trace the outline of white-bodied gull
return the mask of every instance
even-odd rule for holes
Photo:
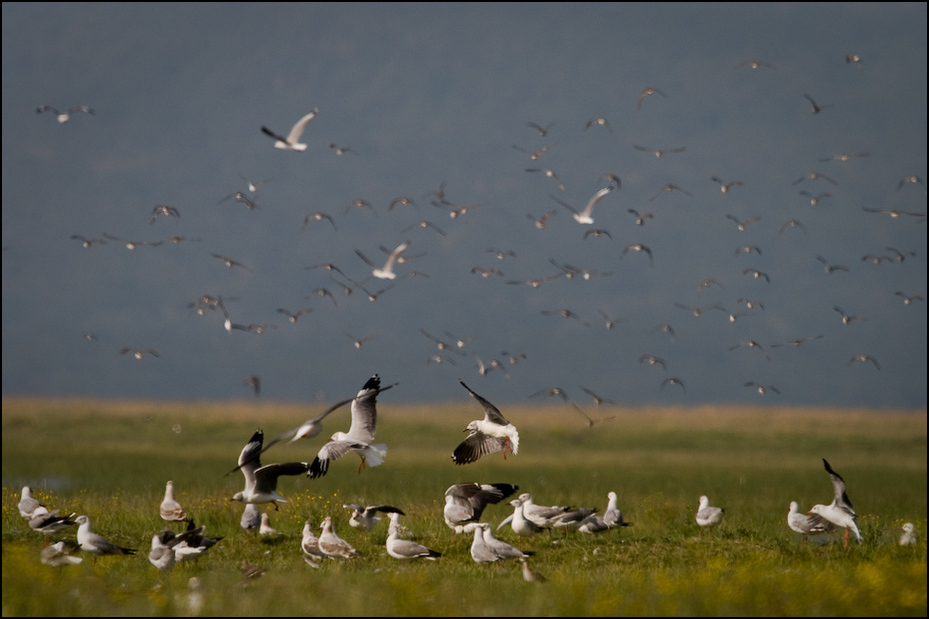
[[[827,461],[823,459],[824,466],[831,478],[834,491],[834,501],[829,505],[814,505],[810,511],[839,527],[845,528],[844,546],[848,546],[849,532],[853,532],[860,544],[862,540],[857,524],[857,515],[846,493],[846,487],[843,478],[833,470]]]
[[[331,517],[327,516],[323,521],[321,527],[322,531],[318,541],[319,549],[323,554],[329,557],[346,558],[350,558],[357,555],[358,551],[336,534],[332,526],[332,522]]]
[[[318,108],[303,116],[293,127],[287,137],[283,137],[264,126],[260,127],[263,133],[275,139],[274,147],[285,150],[304,151],[308,146],[304,143],[298,143],[308,124],[314,119],[318,112]]]
[[[518,454],[519,438],[517,430],[510,422],[506,420],[497,408],[488,401],[471,390],[460,378],[459,381],[471,395],[483,407],[485,414],[483,419],[471,421],[464,430],[470,432],[469,436],[455,449],[452,458],[455,463],[460,465],[474,462],[484,455],[503,451],[505,460],[507,448],[514,454]]]
[[[402,539],[399,536],[403,526],[399,524],[400,512],[392,512],[388,514],[390,519],[389,533],[386,543],[386,548],[389,555],[397,559],[404,560],[419,558],[423,558],[433,560],[442,556],[442,554],[414,541]]]
[[[708,530],[712,536],[712,529],[721,523],[724,515],[724,508],[710,506],[708,497],[704,495],[699,498],[698,510],[696,514],[696,521],[699,526]]]
[[[45,105],[37,107],[36,113],[40,114],[44,112],[51,112],[56,115],[58,122],[62,124],[67,123],[70,119],[71,115],[76,112],[80,112],[92,115],[96,113],[92,108],[85,106],[75,106],[70,108],[64,112],[61,112],[53,107]]]
[[[120,555],[135,554],[136,550],[118,546],[110,542],[100,535],[92,531],[90,527],[90,521],[87,515],[80,515],[75,521],[79,526],[77,537],[78,542],[82,550],[94,554],[94,564],[98,555]]]
[[[22,488],[21,499],[18,504],[18,508],[22,517],[28,520],[32,519],[37,508],[43,507],[39,501],[31,496],[31,486],[25,486]]]
[[[393,271],[394,266],[400,256],[410,245],[412,241],[405,241],[395,248],[389,255],[383,267],[379,267],[370,260],[360,251],[356,249],[356,253],[372,270],[372,275],[377,278],[382,279],[388,279],[392,280],[396,278],[396,274]]]
[[[245,503],[274,503],[275,509],[279,509],[277,501],[288,502],[285,498],[278,494],[277,487],[278,478],[282,475],[299,475],[308,471],[309,465],[303,462],[296,462],[261,466],[258,456],[261,450],[263,439],[263,431],[257,430],[240,454],[238,462],[245,479],[245,488],[241,491],[236,493],[231,499]]]
[[[802,543],[806,543],[809,535],[813,535],[830,532],[834,530],[835,526],[834,524],[818,515],[811,515],[805,514],[799,511],[799,507],[797,501],[791,501],[789,505],[789,510],[787,518],[788,526],[794,531],[800,534]]]
[[[904,532],[899,541],[899,545],[904,546],[916,545],[917,541],[916,539],[915,528],[913,524],[908,522],[904,524],[901,528]]]
[[[352,527],[368,531],[372,530],[382,518],[376,516],[376,512],[391,514],[395,513],[401,515],[406,515],[402,511],[395,507],[384,505],[374,505],[366,506],[351,503],[347,504],[342,504],[344,508],[353,510],[349,522]]]
[[[174,499],[174,488],[173,481],[167,481],[164,498],[160,506],[160,515],[163,520],[170,522],[180,522],[188,520],[187,514],[180,504]]]
[[[301,548],[304,554],[304,561],[313,568],[318,568],[318,561],[326,557],[319,548],[319,539],[315,534],[311,520],[306,520],[304,526],[302,533]]]

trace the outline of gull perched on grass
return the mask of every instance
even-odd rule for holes
[[[90,521],[87,515],[80,515],[75,521],[79,526],[77,537],[78,542],[82,550],[94,554],[94,563],[96,563],[97,556],[108,555],[120,555],[135,554],[136,550],[118,546],[110,542],[100,535],[92,531],[90,527]]]
[[[174,486],[173,481],[167,481],[164,498],[160,505],[160,515],[163,520],[170,522],[184,522],[188,521],[187,514],[180,504],[174,499]]]
[[[485,413],[483,419],[471,421],[464,430],[470,432],[469,436],[455,449],[452,458],[455,463],[460,465],[477,461],[482,456],[503,450],[505,460],[507,448],[514,454],[518,454],[519,438],[517,430],[510,422],[506,420],[497,408],[488,401],[471,390],[464,382],[459,379],[460,383],[483,408]]]
[[[402,539],[399,537],[402,527],[399,522],[400,512],[391,512],[389,515],[390,520],[389,533],[386,543],[386,548],[389,555],[397,559],[404,560],[419,558],[434,560],[442,556],[442,554],[414,541]]]
[[[278,478],[283,475],[298,475],[309,471],[309,464],[302,462],[296,462],[261,466],[258,455],[261,451],[263,440],[263,430],[257,430],[241,452],[238,461],[238,465],[245,478],[245,489],[237,493],[230,499],[244,503],[273,503],[277,511],[277,501],[289,502],[277,492],[277,486]]]
[[[44,508],[38,500],[32,497],[30,486],[23,486],[21,494],[21,499],[18,504],[18,508],[22,517],[28,520],[32,519],[37,508],[43,507]]]
[[[529,552],[525,552],[495,537],[488,523],[477,523],[473,526],[479,527],[482,531],[482,536],[485,543],[497,557],[496,561],[503,561],[514,558],[525,558],[535,553]]]
[[[372,467],[382,464],[388,448],[385,444],[373,444],[377,423],[376,396],[381,391],[379,374],[375,374],[365,384],[352,401],[351,409],[352,419],[349,432],[335,432],[319,451],[307,473],[311,478],[317,478],[327,474],[329,463],[353,451],[358,453],[362,459],[357,472],[369,463]]]
[[[445,495],[444,519],[447,525],[457,533],[462,532],[464,525],[479,521],[482,514],[487,505],[498,503],[515,493],[519,489],[516,485],[504,483],[482,484],[472,482],[453,485],[446,490]]]
[[[325,555],[332,558],[350,558],[357,555],[358,551],[337,535],[333,528],[331,517],[327,516],[323,521],[320,527],[322,530],[318,543],[320,551]]]
[[[398,259],[401,253],[407,249],[412,241],[406,241],[393,250],[389,255],[383,267],[379,268],[361,252],[355,249],[357,255],[367,264],[372,268],[372,276],[382,279],[395,279],[396,275],[393,271],[394,266]]]
[[[904,532],[899,541],[899,545],[904,546],[916,545],[917,541],[913,523],[906,523],[901,527]]]
[[[37,108],[36,113],[39,114],[46,112],[51,112],[56,115],[58,122],[62,124],[67,123],[70,119],[71,115],[76,112],[80,112],[92,115],[96,113],[92,108],[85,106],[75,106],[70,108],[64,112],[61,112],[53,107],[45,105],[43,105]]]
[[[699,526],[708,530],[712,536],[712,529],[720,524],[724,515],[724,508],[710,506],[708,496],[700,496],[698,510],[696,516],[696,521]]]
[[[809,512],[814,513],[835,525],[845,529],[844,546],[848,547],[849,533],[853,533],[858,541],[862,542],[857,523],[857,515],[846,492],[846,486],[843,478],[833,470],[827,461],[823,459],[824,467],[831,477],[834,491],[834,501],[829,505],[814,505]]]
[[[832,531],[836,528],[834,524],[818,515],[809,515],[800,512],[797,501],[790,501],[789,510],[787,521],[790,528],[801,535],[801,542],[806,543],[809,535],[815,535],[821,533],[827,533]]]
[[[29,527],[37,532],[42,533],[47,543],[48,536],[70,527],[77,523],[73,519],[76,514],[72,513],[68,516],[57,516],[59,510],[55,510],[50,512],[43,505],[36,509],[28,523]]]
[[[303,550],[305,562],[312,567],[318,568],[318,561],[326,557],[319,548],[319,539],[315,534],[310,520],[306,520],[304,526],[302,533],[301,549]]]
[[[303,117],[293,126],[287,138],[277,134],[264,126],[260,127],[263,133],[275,139],[274,147],[285,150],[304,151],[308,145],[298,142],[307,126],[317,115],[319,109],[315,109]]]

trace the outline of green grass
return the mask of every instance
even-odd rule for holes
[[[188,579],[196,575],[202,583],[203,614],[216,615],[926,615],[927,413],[757,408],[601,409],[594,414],[617,417],[588,429],[571,410],[560,407],[500,407],[520,431],[521,453],[504,461],[499,454],[460,468],[449,460],[467,422],[481,414],[474,403],[405,407],[381,397],[378,439],[390,446],[385,465],[356,474],[355,456],[336,462],[324,479],[282,478],[278,489],[292,501],[270,516],[284,538],[273,544],[254,539],[237,526],[243,506],[225,500],[242,487],[241,474],[224,477],[252,432],[260,425],[270,437],[315,415],[323,406],[244,404],[3,400],[3,615],[187,615]],[[508,528],[498,536],[536,554],[530,564],[549,579],[547,584],[524,583],[517,564],[477,565],[469,558],[470,535],[454,536],[441,519],[446,487],[464,481],[516,483],[542,503],[606,508],[606,493],[614,490],[631,528],[599,536],[569,535],[518,539]],[[79,566],[53,570],[38,561],[42,538],[28,528],[15,507],[25,483],[51,508],[89,514],[95,530],[118,544],[140,549],[138,556],[87,559]],[[846,478],[865,541],[844,550],[841,543],[801,545],[786,525],[788,503],[796,499],[803,508],[831,501],[831,485],[820,461],[823,456]],[[146,560],[152,536],[164,527],[157,510],[168,478],[174,480],[177,498],[210,534],[226,537],[204,557],[161,575]],[[342,502],[391,503],[408,513],[402,521],[420,541],[446,555],[435,562],[400,563],[385,554],[386,524],[366,535],[349,527]],[[303,520],[319,521],[333,515],[337,532],[363,553],[361,557],[312,569],[303,562],[299,546]],[[701,493],[726,510],[726,519],[712,537],[701,535],[693,518]],[[273,448],[263,461],[310,460],[322,440]],[[905,521],[914,522],[921,535],[917,547],[901,548],[895,542]],[[239,569],[242,558],[268,569],[263,577],[245,582]],[[347,410],[327,418],[325,434],[348,426]],[[495,524],[512,512],[506,504],[488,507],[484,518]],[[75,530],[57,536],[73,542]]]

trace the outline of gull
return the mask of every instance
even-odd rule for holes
[[[766,309],[761,302],[745,298],[738,298],[737,303],[745,305],[748,309],[752,309],[759,308],[762,310]]]
[[[154,224],[158,217],[167,217],[176,219],[180,217],[179,212],[176,208],[168,205],[156,205],[153,209],[150,224]]]
[[[879,362],[872,356],[868,354],[857,354],[848,361],[847,365],[851,365],[856,362],[869,362],[873,363],[875,367],[879,370],[881,369]]]
[[[331,558],[351,558],[357,555],[358,551],[337,535],[333,528],[331,517],[326,516],[321,525],[322,533],[320,534],[318,543],[320,552],[325,555]]]
[[[255,396],[257,397],[260,393],[260,378],[255,375],[249,375],[242,380],[243,384],[249,387],[253,390]]]
[[[373,505],[365,506],[352,503],[344,504],[342,508],[351,509],[352,512],[349,523],[352,527],[369,531],[373,529],[381,519],[375,515],[377,512],[386,513],[393,517],[393,514],[401,515],[405,515],[404,512],[394,507],[386,505]]]
[[[834,306],[834,310],[839,313],[842,317],[842,321],[843,325],[847,325],[856,320],[867,320],[866,316],[859,314],[847,314],[842,308],[838,306]]]
[[[89,239],[80,235],[75,234],[70,237],[73,240],[79,240],[84,248],[89,248],[96,244],[106,244],[106,241],[100,238],[95,238]]]
[[[619,510],[617,500],[617,494],[612,491],[607,494],[608,502],[608,507],[602,518],[603,522],[610,528],[619,528],[631,526],[635,523],[625,522],[621,510]]]
[[[772,70],[776,70],[776,67],[768,63],[763,61],[752,60],[748,60],[740,63],[736,68],[741,68],[745,67],[750,69],[757,70],[761,68],[766,68]]]
[[[550,178],[556,182],[558,186],[561,191],[565,191],[565,186],[558,177],[555,172],[549,169],[528,168],[524,171],[529,172],[539,172],[543,173],[546,177]]]
[[[515,503],[519,503],[517,510],[523,514],[524,518],[532,522],[540,529],[550,529],[555,526],[558,520],[571,510],[571,507],[559,506],[544,506],[535,504],[532,496],[528,493],[522,493],[519,498],[510,503],[515,507]]]
[[[536,219],[533,215],[529,214],[526,216],[530,219],[534,221],[535,225],[538,229],[544,229],[547,227],[548,221],[550,218],[557,214],[557,210],[553,209],[542,214],[540,218]]]
[[[799,194],[808,197],[812,206],[816,206],[823,198],[828,198],[832,197],[832,194],[827,192],[816,195],[811,194],[810,192],[804,191],[800,191]]]
[[[292,128],[287,137],[280,136],[263,125],[261,129],[263,133],[275,139],[274,147],[280,149],[298,151],[304,151],[308,145],[298,142],[307,126],[316,116],[318,112],[318,107],[300,119]]]
[[[819,159],[820,162],[839,161],[846,162],[853,158],[857,158],[870,156],[870,152],[850,152],[846,153],[839,153]]]
[[[495,537],[488,523],[475,523],[482,531],[482,535],[484,542],[492,551],[497,558],[496,561],[504,561],[513,558],[524,558],[530,556],[535,553],[528,552],[524,552],[513,546]]]
[[[36,510],[40,507],[44,509],[44,507],[39,501],[32,497],[30,486],[23,486],[21,493],[21,499],[18,504],[18,508],[21,515],[24,519],[31,520],[34,516]]]
[[[376,396],[381,390],[380,375],[376,374],[368,379],[351,403],[351,424],[348,432],[335,432],[319,451],[307,473],[308,477],[315,478],[323,476],[327,473],[330,463],[353,451],[358,453],[361,458],[357,473],[369,463],[371,467],[382,465],[388,447],[384,444],[373,444],[377,423]]]
[[[230,198],[234,198],[236,202],[244,203],[249,210],[254,210],[258,207],[256,201],[248,196],[244,192],[236,191],[226,196],[217,203],[217,205],[221,204]]]
[[[922,178],[916,175],[907,175],[902,178],[899,182],[895,191],[899,191],[904,185],[909,184],[919,184],[925,187],[925,183]]]
[[[666,333],[672,337],[672,339],[675,339],[675,332],[671,325],[667,323],[660,323],[651,329],[652,333],[659,331]]]
[[[459,379],[460,383],[482,407],[485,413],[483,419],[471,421],[463,431],[470,432],[469,436],[455,449],[452,455],[452,460],[459,465],[471,463],[477,461],[481,456],[502,451],[505,459],[507,448],[514,455],[518,453],[519,439],[517,430],[510,422],[506,420],[497,408],[488,401],[471,390],[464,382]]]
[[[905,261],[907,256],[915,257],[917,252],[911,251],[902,252],[896,248],[888,246],[886,249],[897,255],[893,259],[898,262],[902,262]]]
[[[823,256],[817,254],[816,259],[824,265],[825,272],[828,274],[832,274],[833,272],[841,270],[842,271],[849,272],[849,268],[847,266],[838,264],[833,265],[826,260]]]
[[[753,340],[744,340],[734,345],[729,347],[730,352],[731,351],[743,346],[751,348],[757,348],[769,362],[770,358],[767,353],[762,346]],[[750,383],[746,383],[746,387],[747,385]]]
[[[632,214],[636,219],[636,225],[643,226],[646,220],[650,219],[654,219],[653,213],[640,214],[637,210],[633,209],[628,209],[627,213],[628,212]]]
[[[139,247],[148,246],[156,247],[162,245],[165,241],[133,241],[114,236],[104,232],[103,235],[107,239],[120,242],[124,244],[128,250],[133,251]]]
[[[281,534],[271,526],[269,514],[266,512],[261,513],[261,514],[261,519],[259,529],[259,535],[266,537],[276,537]]]
[[[521,557],[520,560],[523,577],[525,581],[530,582],[544,583],[547,582],[547,578],[529,567],[527,557]]]
[[[747,387],[752,387],[756,388],[759,394],[764,395],[769,391],[778,394],[782,393],[773,385],[762,385],[754,381],[750,381],[743,384]]]
[[[801,534],[801,542],[806,544],[809,534],[827,533],[833,531],[835,527],[834,524],[818,515],[808,515],[800,512],[796,501],[791,501],[789,505],[789,512],[787,518],[788,526],[794,531]]]
[[[395,198],[390,202],[388,208],[388,212],[398,205],[407,206],[416,206],[414,201],[410,198],[405,196],[401,196],[396,198]]]
[[[256,182],[252,182],[246,177],[240,173],[239,175],[242,180],[245,181],[249,191],[254,195],[258,190],[260,188],[271,181],[271,179],[264,179],[260,181]]]
[[[442,236],[445,237],[446,233],[440,228],[431,222],[427,220],[422,220],[418,222],[409,226],[402,231],[405,232],[411,231],[414,227],[426,228],[430,228],[434,230]]]
[[[712,529],[721,523],[724,515],[724,509],[710,506],[708,497],[704,495],[700,497],[699,502],[698,510],[696,514],[696,521],[699,526],[706,528],[710,531],[710,535],[712,535]]]
[[[914,523],[905,523],[901,528],[904,532],[899,541],[899,545],[903,546],[916,545],[917,542],[916,537]]]
[[[484,484],[472,482],[456,484],[448,488],[445,493],[444,519],[447,525],[458,533],[462,532],[464,526],[470,523],[477,523],[487,505],[498,503],[515,493],[519,489],[516,485],[504,483]]]
[[[579,385],[579,388],[594,399],[596,406],[599,406],[605,403],[616,405],[616,402],[610,399],[599,396],[595,393],[589,389]]]
[[[152,349],[134,349],[130,347],[125,347],[119,352],[123,355],[131,353],[135,359],[141,360],[147,355],[153,356],[157,358],[161,355],[156,351]]]
[[[543,127],[536,123],[532,122],[527,122],[527,126],[535,129],[539,132],[542,137],[546,137],[548,132],[552,126],[556,125],[555,121],[550,123],[544,127]]]
[[[862,61],[859,55],[855,54],[849,54],[845,56],[846,63],[851,64],[855,64],[859,72],[862,66]]]
[[[578,223],[585,224],[592,224],[593,222],[591,215],[593,209],[599,201],[613,190],[617,186],[612,184],[599,190],[591,197],[583,210],[578,212],[569,205],[559,200],[553,196],[550,196],[572,212],[574,218]]]
[[[185,522],[189,520],[187,514],[180,504],[175,500],[174,493],[174,486],[173,481],[168,481],[166,485],[164,497],[160,505],[160,515],[163,520],[170,522]]]
[[[860,544],[862,540],[857,523],[857,515],[846,492],[846,486],[842,477],[832,469],[828,462],[823,457],[824,468],[829,474],[834,488],[834,501],[829,505],[814,505],[809,512],[814,513],[835,525],[845,529],[844,547],[848,547],[849,531],[853,532]]]
[[[717,303],[711,306],[698,307],[694,306],[688,306],[674,301],[674,305],[679,308],[684,309],[692,313],[696,317],[700,317],[709,310],[714,309],[722,309],[719,303]]]
[[[598,312],[603,319],[605,323],[605,328],[610,331],[616,324],[620,323],[624,323],[629,321],[629,319],[625,317],[613,317],[606,313],[605,311],[598,309]]]
[[[612,239],[612,235],[608,230],[604,229],[589,229],[584,232],[583,239],[586,240],[590,236],[597,238],[605,236]]]
[[[797,339],[780,343],[772,344],[771,347],[781,347],[788,346],[799,347],[806,342],[816,340],[822,338],[822,334],[814,336],[807,336]]]
[[[757,253],[760,257],[762,254],[760,247],[753,245],[742,245],[737,247],[735,251],[735,255],[738,255],[742,253],[749,254],[753,252]]]
[[[314,568],[318,567],[318,561],[326,557],[319,548],[319,539],[315,534],[310,520],[306,520],[303,528],[302,535],[301,548],[304,553],[304,560]]]
[[[666,384],[676,385],[680,386],[686,394],[686,388],[683,382],[679,378],[675,377],[670,377],[672,378],[667,378],[662,381],[660,388],[662,391]]]
[[[377,217],[377,213],[374,208],[373,205],[366,200],[361,198],[359,198],[350,203],[346,208],[345,211],[347,213],[353,208],[366,208],[370,210]]]
[[[565,536],[569,530],[576,531],[582,526],[595,516],[596,509],[586,508],[580,508],[578,509],[569,511],[563,514],[554,524],[555,528],[560,528],[564,530]]]
[[[805,180],[813,180],[822,179],[834,185],[838,185],[837,181],[823,174],[814,171],[805,175],[800,177],[794,181],[793,180],[792,187],[797,185]]]
[[[676,185],[668,183],[664,186],[649,198],[648,202],[652,202],[659,196],[663,193],[677,190],[686,195],[693,198],[692,194],[681,188]]]
[[[67,123],[70,119],[71,114],[78,112],[82,112],[87,114],[94,115],[95,111],[91,108],[86,106],[75,106],[70,108],[64,112],[59,111],[53,107],[45,105],[41,105],[36,109],[36,113],[39,114],[46,112],[51,112],[56,115],[58,122],[62,124]]]
[[[40,559],[43,564],[55,567],[61,567],[67,565],[76,565],[81,563],[83,559],[79,557],[74,557],[69,555],[64,541],[60,541],[43,549],[40,554]]]
[[[473,539],[470,551],[473,560],[478,563],[489,563],[499,561],[500,557],[490,545],[485,541],[484,534],[484,530],[487,525],[486,523],[471,523],[462,528],[467,532],[473,532]]]
[[[613,135],[613,131],[609,123],[605,118],[601,117],[594,117],[587,121],[584,129],[585,131],[589,128],[594,125],[599,125],[605,127],[611,135]]]
[[[205,526],[197,527],[194,522],[190,520],[186,531],[176,535],[173,531],[165,530],[160,536],[160,541],[174,550],[176,561],[180,562],[200,557],[224,538],[220,537],[213,538],[204,535]]]
[[[636,144],[632,146],[637,150],[653,153],[656,157],[656,158],[660,158],[667,154],[673,154],[682,152],[686,150],[686,147],[678,147],[666,149],[656,149]]]
[[[250,503],[245,506],[243,513],[240,519],[240,524],[241,528],[247,531],[254,529],[259,528],[260,524],[260,515],[256,504],[252,504]]]
[[[894,293],[894,296],[899,296],[903,299],[904,305],[910,305],[914,301],[921,301],[925,299],[918,295],[909,295],[902,291],[898,291]]]
[[[419,558],[434,560],[442,556],[442,554],[416,542],[399,538],[402,527],[399,522],[400,513],[395,512],[389,514],[390,522],[389,533],[386,543],[386,548],[389,555],[397,559],[404,560]]]
[[[572,318],[580,322],[584,327],[590,327],[590,324],[575,313],[568,309],[558,309],[556,310],[542,310],[541,313],[543,315],[559,315],[566,318]]]
[[[647,363],[650,365],[661,365],[666,371],[667,369],[665,360],[659,357],[647,353],[640,356],[638,360],[639,364]]]
[[[152,539],[152,547],[148,557],[150,562],[160,571],[170,570],[176,565],[176,557],[174,549],[162,541],[161,535],[155,534]]]
[[[435,342],[438,349],[444,351],[448,350],[456,353],[461,355],[465,354],[455,348],[456,347],[434,336],[428,332],[424,329],[420,329],[421,333],[428,338],[434,342]]]
[[[32,529],[44,535],[47,544],[48,536],[70,527],[77,523],[73,519],[76,514],[74,512],[67,516],[57,516],[59,509],[49,512],[43,505],[35,510],[32,518],[28,521],[28,526]]]
[[[758,221],[761,218],[758,216],[752,216],[744,220],[740,220],[735,216],[728,213],[725,217],[730,220],[736,223],[739,231],[745,231],[747,227],[753,223]]]
[[[495,267],[488,269],[478,266],[476,266],[471,269],[471,274],[480,274],[483,278],[488,278],[495,275],[503,277],[503,272],[499,269]]]
[[[547,148],[544,146],[539,149],[535,151],[530,151],[517,146],[513,144],[513,148],[530,156],[531,160],[536,160],[540,159],[542,155],[546,152]]]
[[[78,542],[82,550],[94,554],[94,563],[96,563],[97,556],[108,555],[120,555],[135,554],[137,550],[120,547],[113,544],[98,534],[92,531],[90,527],[90,521],[87,515],[80,515],[75,521],[79,526],[77,537]]]
[[[809,101],[812,107],[812,113],[815,115],[826,109],[834,106],[831,104],[818,105],[814,99],[808,94],[802,95]]]
[[[545,529],[533,520],[529,520],[524,514],[523,503],[520,499],[515,499],[509,503],[514,507],[514,513],[510,518],[510,524],[514,532],[520,536],[531,536],[541,532]]]
[[[372,268],[372,276],[382,279],[388,279],[392,280],[396,278],[396,274],[393,271],[393,267],[401,253],[408,248],[412,241],[407,240],[391,252],[383,268],[379,268],[373,263],[362,253],[356,249],[355,252],[362,260]]]
[[[373,335],[369,336],[366,336],[360,339],[347,332],[343,332],[347,337],[352,340],[353,346],[357,349],[361,349],[365,343],[369,342],[377,338]]]
[[[341,156],[345,154],[350,152],[357,155],[357,151],[354,150],[348,147],[340,146],[335,143],[330,143],[329,147],[334,150],[337,156]]]
[[[290,323],[296,323],[301,316],[312,311],[312,308],[306,307],[308,308],[303,308],[294,312],[290,312],[289,310],[282,308],[278,308],[276,312],[286,315]]]
[[[654,265],[652,250],[647,246],[643,244],[639,243],[631,243],[624,248],[620,255],[621,260],[629,251],[640,252],[644,252],[648,255],[650,262],[650,266],[653,267]]]
[[[641,110],[642,103],[645,97],[652,95],[657,94],[663,97],[667,98],[667,95],[658,89],[651,87],[647,87],[639,93],[638,97],[637,108]]]
[[[334,231],[337,231],[337,228],[332,217],[328,214],[323,212],[316,212],[307,214],[304,218],[301,226],[301,230],[305,229],[308,224],[311,220],[321,221],[325,220],[329,222],[333,228]]]
[[[216,258],[224,262],[224,263],[227,268],[239,267],[249,272],[252,272],[251,269],[242,263],[222,255],[214,253],[210,254]]]
[[[770,277],[765,273],[753,268],[747,268],[743,270],[743,275],[750,275],[756,279],[763,279],[770,284]]]
[[[307,472],[309,467],[306,463],[298,462],[261,466],[258,455],[261,451],[263,440],[263,430],[257,430],[241,452],[238,461],[239,467],[245,479],[245,489],[238,492],[230,499],[244,503],[273,503],[277,511],[279,509],[277,502],[289,502],[277,492],[278,478],[282,475],[297,475]]]
[[[797,228],[805,233],[805,228],[801,222],[795,219],[791,219],[784,223],[778,232],[781,233],[788,229]]]
[[[721,193],[726,194],[734,187],[743,185],[742,181],[738,180],[733,181],[726,183],[718,177],[714,176],[710,179],[712,180],[720,185]]]

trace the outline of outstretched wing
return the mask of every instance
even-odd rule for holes
[[[472,390],[460,379],[459,380],[460,384],[471,394],[471,396],[479,402],[485,411],[485,420],[488,421],[505,426],[510,424],[495,406]]]

